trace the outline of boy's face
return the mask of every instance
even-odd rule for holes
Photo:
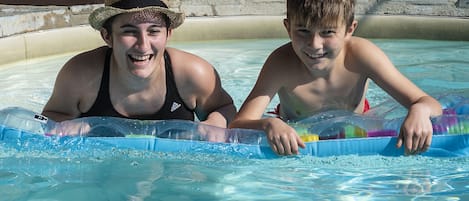
[[[328,69],[332,67],[337,57],[343,48],[346,42],[351,37],[356,21],[351,27],[347,29],[345,23],[343,22],[336,25],[326,25],[322,26],[313,24],[308,26],[303,23],[293,20],[285,19],[284,23],[289,35],[294,50],[298,57],[305,65],[308,69],[315,70],[321,70]]]
[[[155,67],[159,65],[160,59],[163,55],[171,30],[168,31],[162,14],[141,13],[131,13],[118,15],[114,20],[112,26],[112,35],[108,37],[106,41],[113,49],[113,54],[118,67],[121,68],[125,68],[134,75],[144,78],[152,74],[155,69]]]

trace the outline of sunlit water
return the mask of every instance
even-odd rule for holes
[[[111,150],[91,147],[81,150],[75,148],[81,144],[77,141],[51,151],[19,150],[0,142],[0,200],[469,200],[469,157],[443,158],[417,156],[411,157],[351,156],[322,157],[300,156],[266,160],[240,158],[218,154],[182,154],[129,150]],[[374,40],[389,56],[396,66],[415,83],[429,94],[437,96],[454,93],[469,93],[469,42],[422,41],[416,40]],[[215,66],[221,77],[223,85],[233,97],[238,109],[254,84],[261,66],[270,52],[288,40],[285,39],[271,40],[257,40],[175,43],[170,45],[202,56]],[[0,68],[0,85],[2,89],[0,96],[0,108],[18,106],[40,112],[50,95],[57,72],[63,64],[72,54],[49,58],[24,61]],[[387,94],[372,83],[367,97],[373,107],[388,99]],[[273,108],[278,102],[276,98],[269,107]]]

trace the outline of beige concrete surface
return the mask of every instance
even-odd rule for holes
[[[104,44],[101,39],[99,33],[87,25],[33,32],[8,37],[0,38],[0,50],[3,54],[0,58],[0,65],[16,61],[51,55],[88,50],[100,46]],[[355,35],[370,38],[399,38],[445,40],[454,40],[469,41],[469,19],[443,17],[399,16],[367,16],[358,16],[359,26]],[[218,40],[229,39],[282,38],[280,37],[288,37],[282,23],[284,16],[234,16],[232,17],[195,17],[187,18],[185,23],[175,31],[170,41]]]
[[[17,5],[27,3],[26,1],[18,1],[15,5],[5,5],[0,3],[0,37],[6,37],[18,34],[43,30],[77,26],[88,24],[88,17],[91,12],[96,9],[105,5],[97,4],[73,5],[70,1],[59,5],[68,4],[68,6],[43,6]],[[280,16],[286,14],[286,0],[280,0],[188,0],[170,0],[168,5],[172,10],[183,12],[189,17],[253,16]],[[395,15],[418,16],[437,16],[469,18],[469,0],[355,0],[355,15]]]
[[[2,64],[14,62],[19,60],[23,60],[27,58],[26,55],[26,47],[24,37],[23,35],[15,35],[17,36],[13,36],[5,38],[0,38],[0,52],[2,52],[2,54],[0,58],[0,65]]]
[[[445,17],[425,16],[386,16],[378,15],[374,16],[366,15],[357,18],[359,22],[355,35],[370,38],[391,38],[414,39],[444,40],[463,41],[469,41],[469,20],[464,18]]]
[[[188,18],[181,27],[177,28],[174,32],[174,34],[171,40],[176,41],[210,40],[244,39],[269,38],[279,38],[288,36],[283,26],[283,16],[233,16],[229,17],[198,17]]]

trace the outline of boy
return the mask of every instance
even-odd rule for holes
[[[95,10],[89,17],[90,25],[100,33],[107,46],[98,48],[79,54],[68,61],[58,74],[53,92],[42,113],[46,116],[56,121],[63,121],[81,117],[96,116],[109,116],[136,119],[158,120],[171,119],[194,120],[196,114],[201,122],[210,125],[225,128],[233,117],[236,111],[232,99],[226,91],[222,88],[219,76],[214,68],[208,62],[197,56],[177,49],[166,47],[173,30],[183,23],[185,14],[171,11],[165,2],[158,0],[105,0],[105,6]]]
[[[298,120],[322,111],[334,109],[343,109],[363,113],[367,108],[367,102],[365,98],[368,77],[372,80],[408,109],[408,113],[403,123],[396,146],[400,148],[404,142],[406,154],[416,154],[427,150],[431,143],[432,135],[432,125],[429,117],[440,115],[442,111],[440,104],[416,86],[400,73],[381,50],[369,41],[352,35],[357,26],[357,21],[354,20],[354,0],[287,0],[287,18],[283,21],[291,41],[275,50],[267,59],[259,75],[257,82],[230,126],[264,130],[273,151],[281,155],[298,154],[298,147],[305,148],[304,144],[294,130],[283,120]],[[280,103],[278,110],[280,118],[261,118],[268,104],[278,92]]]

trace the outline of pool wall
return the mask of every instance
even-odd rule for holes
[[[94,30],[88,25],[77,26],[32,32],[0,38],[0,52],[2,52],[2,57],[0,57],[0,65],[28,59],[66,53],[88,50],[104,44],[98,32]],[[469,41],[469,20],[462,18],[441,17],[399,16],[365,15],[363,16],[358,16],[359,25],[355,35],[370,38],[398,38],[444,40],[450,40]],[[224,17],[188,17],[183,25],[173,32],[173,36],[170,41],[224,40],[235,39],[278,38],[287,37],[282,21],[285,16],[228,16]]]
[[[39,31],[0,38],[0,52],[2,52],[0,59],[0,65],[22,60],[53,55],[87,50],[100,46],[104,44],[98,32],[94,30],[88,25],[77,26]],[[359,25],[355,35],[370,38],[398,38],[444,40],[450,40],[469,41],[469,20],[464,18],[444,17],[400,16],[365,15],[357,17]],[[222,40],[231,39],[281,38],[288,37],[282,22],[284,16],[227,16],[223,17],[191,17],[187,18],[184,24],[173,32],[172,41]]]
[[[0,65],[45,56],[88,50],[103,44],[98,32],[91,29],[88,25],[88,16],[95,9],[104,4],[88,4],[93,1],[70,1],[63,6],[55,5],[55,0],[41,0],[42,6],[23,5],[29,2],[36,5],[34,1],[0,1],[0,50],[2,54],[0,58]],[[359,21],[359,26],[355,35],[370,38],[399,38],[445,40],[469,40],[469,0],[417,0],[413,1],[391,0],[356,0],[355,12]],[[177,0],[169,2],[169,8],[183,12],[188,16],[185,23],[175,31],[173,37],[170,41],[184,41],[232,39],[281,38],[287,36],[282,23],[286,10],[286,0],[258,0],[250,1],[228,0]],[[83,2],[77,6],[71,2]],[[15,2],[10,6],[8,2]]]

